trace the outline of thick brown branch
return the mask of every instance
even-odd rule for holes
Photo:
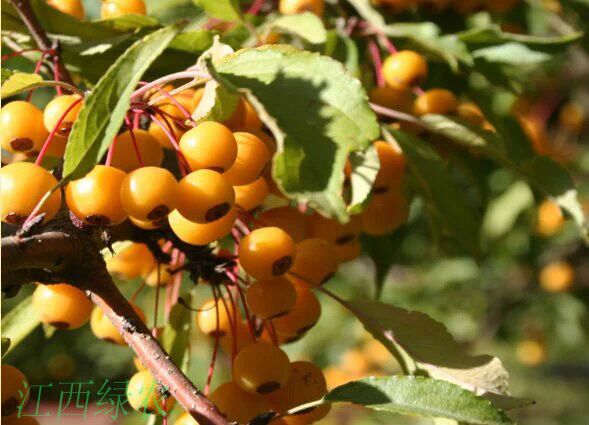
[[[54,46],[32,10],[29,0],[9,0],[21,18],[28,29],[32,37],[35,41],[38,47],[43,50],[49,50],[55,47]],[[57,61],[55,65],[59,80],[73,85],[73,81],[61,58],[57,55]]]

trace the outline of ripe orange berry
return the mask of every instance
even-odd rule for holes
[[[231,319],[225,306],[230,309],[228,302],[223,303],[223,301],[219,299],[216,304],[214,299],[211,299],[202,304],[197,315],[196,320],[200,330],[206,335],[213,337],[217,335],[221,337],[231,332]]]
[[[63,13],[74,17],[80,20],[83,20],[85,16],[85,12],[83,4],[81,0],[47,0],[47,4]]]
[[[551,152],[551,148],[550,144],[544,123],[536,118],[531,116],[526,116],[520,115],[518,118],[522,129],[530,141],[535,152],[540,155],[549,155]]]
[[[236,325],[235,339],[233,335],[233,329],[229,326],[226,333],[220,338],[219,342],[221,347],[226,353],[231,355],[233,352],[234,339],[235,341],[235,354],[239,353],[245,347],[255,342],[254,336],[253,336],[247,323],[242,321],[238,321]]]
[[[178,189],[177,210],[188,220],[198,223],[210,223],[220,219],[226,215],[233,207],[235,198],[235,193],[232,187],[224,176],[215,171],[207,169],[202,169],[193,172],[181,179],[178,185]]]
[[[291,363],[291,372],[290,377],[286,385],[277,391],[269,395],[268,398],[273,407],[280,415],[295,407],[314,401],[321,399],[327,392],[327,385],[322,370],[312,363],[307,361],[297,361]],[[302,415],[312,414],[315,409]]]
[[[54,284],[50,285],[39,285],[34,292],[32,302],[33,309],[43,323],[53,326],[59,329],[77,329],[86,323],[90,318],[93,308],[93,304],[81,290],[73,286],[66,284]]]
[[[324,0],[280,0],[279,5],[279,10],[281,14],[286,15],[300,14],[306,11],[314,13],[318,16],[322,16],[324,12]]]
[[[414,51],[404,50],[393,54],[387,57],[383,63],[382,71],[386,84],[390,87],[398,89],[406,89],[417,85],[424,81],[427,76],[428,70],[427,62],[422,55]]]
[[[127,14],[131,14],[146,15],[146,7],[143,0],[102,0],[101,11],[101,19],[112,19]]]
[[[533,339],[525,339],[518,343],[516,350],[516,354],[520,362],[525,365],[532,367],[537,366],[545,362],[547,357],[546,346],[544,342],[539,340]]]
[[[119,345],[126,345],[124,338],[123,338],[107,316],[103,312],[99,307],[95,307],[90,318],[90,326],[92,331],[96,337],[105,341]],[[139,307],[131,303],[132,307],[139,316],[142,321],[145,322],[145,315]]]
[[[455,112],[458,105],[457,99],[453,93],[445,89],[434,88],[426,91],[417,98],[414,103],[414,113],[419,116],[427,114],[443,114],[441,115],[451,114]]]
[[[148,127],[148,131],[163,148],[168,149],[173,149],[173,146],[170,140],[166,134],[162,129],[158,123],[152,121]],[[170,122],[171,130],[172,133],[175,137],[178,143],[180,139],[185,132],[174,122]]]
[[[81,96],[75,95],[63,95],[54,97],[46,106],[43,113],[44,124],[47,131],[51,132],[56,126],[59,120],[70,106],[79,100]],[[69,111],[61,123],[56,133],[64,137],[69,136],[72,127],[84,103],[80,102]]]
[[[394,190],[384,194],[373,196],[361,214],[363,230],[366,234],[373,236],[381,236],[391,233],[407,220],[409,212],[409,205],[403,193],[399,190]]]
[[[244,270],[250,275],[257,279],[267,279],[272,277],[279,276],[287,272],[293,262],[296,250],[296,245],[290,236],[280,228],[274,227],[263,227],[253,231],[242,239],[239,244],[239,261]]]
[[[156,167],[142,167],[128,174],[123,181],[120,194],[123,207],[128,215],[143,221],[147,220],[152,221],[159,220],[167,216],[169,212],[175,209],[178,196],[178,184],[174,176],[167,169]]]
[[[120,194],[122,185],[126,176],[125,172],[113,167],[101,165],[96,165],[93,170],[81,179],[73,181],[66,186],[66,203],[71,212],[87,224],[94,225],[114,225],[122,222],[127,216],[122,204]]]
[[[273,208],[265,211],[260,214],[259,219],[260,222],[267,226],[277,227],[283,230],[291,236],[295,242],[299,242],[307,237],[307,224],[305,215],[301,213],[295,208],[288,206]]]
[[[129,172],[141,167],[134,145],[131,131],[125,131],[117,136],[114,142],[115,144],[111,166],[118,168],[126,172]],[[144,166],[159,166],[163,160],[163,151],[162,147],[154,137],[147,131],[140,129],[134,129],[133,132],[139,153]]]
[[[361,244],[359,240],[355,240],[350,243],[345,244],[341,245],[335,245],[333,246],[336,253],[337,258],[339,264],[349,261],[353,260],[359,257],[361,253]]]
[[[171,407],[171,399],[163,397],[159,392],[157,382],[149,371],[146,370],[135,373],[128,382],[126,393],[129,404],[136,410],[143,413],[164,415]]]
[[[230,184],[237,186],[249,184],[259,178],[271,159],[270,153],[264,142],[251,133],[239,132],[233,134],[237,143],[237,156],[235,162],[224,174],[225,177]]]
[[[171,228],[178,237],[186,243],[193,245],[206,245],[229,234],[233,226],[237,214],[234,207],[224,216],[220,219],[210,223],[201,224],[193,222],[185,218],[176,209],[167,217]]]
[[[413,102],[413,94],[407,89],[398,89],[390,87],[375,87],[369,91],[369,97],[370,101],[387,108],[407,113],[412,112]]]
[[[399,147],[385,141],[376,141],[374,144],[379,158],[380,168],[374,182],[372,192],[374,194],[381,194],[397,188],[400,186],[405,170],[406,161],[403,153]]]
[[[547,291],[552,292],[563,292],[569,290],[572,286],[574,282],[575,272],[571,265],[564,261],[555,261],[548,264],[541,269],[539,276],[539,281],[542,288]]]
[[[28,389],[29,385],[25,376],[19,369],[7,364],[2,364],[1,367],[1,413],[3,418],[14,416],[17,414],[17,408],[23,401],[21,394],[28,397]],[[5,418],[1,421],[4,422]]]
[[[168,270],[166,265],[160,265],[158,270],[157,264],[146,276],[144,280],[147,286],[154,287],[158,286],[158,273],[159,273],[159,286],[164,286],[171,282],[172,276]]]
[[[0,135],[0,144],[2,148],[10,152],[15,153],[21,152],[38,153],[48,136],[48,133],[43,124],[43,112],[31,103],[23,101],[14,101],[6,104],[0,109],[0,128],[2,128]]]
[[[302,336],[317,323],[321,314],[321,306],[317,298],[313,292],[307,289],[300,287],[295,287],[297,293],[297,297],[295,305],[289,313],[283,316],[273,320],[274,327],[278,336],[285,338],[287,343],[298,339]]]
[[[229,381],[220,385],[210,394],[209,398],[226,417],[229,421],[234,421],[240,424],[247,424],[258,415],[271,411],[270,405],[264,396],[257,394],[245,391],[233,381]]]
[[[65,152],[66,146],[68,139],[65,137],[55,134],[47,150],[45,155],[51,157],[62,158]]]
[[[237,206],[245,211],[251,211],[261,206],[269,193],[269,188],[267,182],[264,177],[260,177],[252,183],[240,186],[234,186],[235,196],[235,205]]]
[[[291,366],[287,355],[279,348],[268,342],[257,342],[246,347],[238,353],[234,361],[232,371],[233,381],[244,390],[251,393],[268,394],[277,390],[286,384],[290,375]]]
[[[551,236],[557,233],[562,227],[565,220],[560,206],[555,202],[551,200],[544,200],[538,208],[537,216],[536,231],[543,236]]]
[[[118,274],[127,279],[133,279],[144,275],[152,269],[156,263],[155,259],[153,255],[146,245],[142,243],[132,243],[131,245],[122,250],[113,257],[107,261],[107,267],[109,272]]]
[[[187,412],[185,412],[180,416],[178,417],[174,423],[174,425],[199,425],[197,421]]]
[[[246,99],[240,99],[237,104],[235,111],[229,119],[224,122],[225,125],[234,130],[242,130],[250,132],[263,129],[263,124],[252,105]]]
[[[247,302],[250,309],[254,314],[262,319],[273,319],[285,315],[294,307],[296,300],[296,291],[292,284],[286,279],[281,277],[265,280],[258,280],[249,286],[246,295]]]
[[[192,170],[209,169],[223,173],[233,165],[237,156],[237,143],[233,134],[226,126],[212,121],[205,121],[188,131],[182,136],[179,146],[181,151],[188,162]]]
[[[39,202],[51,189],[57,185],[57,181],[53,175],[43,168],[32,163],[26,162],[15,162],[2,167],[0,171],[0,209],[2,222],[18,225],[23,223]],[[44,221],[48,221],[55,216],[61,205],[61,190],[55,190],[45,202],[39,211],[39,214],[45,213]]]
[[[314,214],[308,217],[308,227],[310,236],[316,238],[325,240],[335,246],[348,244],[358,239],[362,229],[361,220],[358,215],[351,216],[349,222],[345,224],[341,224],[336,220],[326,218],[318,214]]]
[[[475,103],[471,102],[461,102],[458,106],[456,111],[458,116],[462,118],[474,126],[482,126],[485,121],[485,117],[480,109]]]
[[[327,281],[334,276],[338,264],[336,254],[332,244],[322,239],[315,238],[311,238],[298,242],[296,250],[297,254],[293,265],[287,274],[288,279],[292,282],[301,286],[310,288],[319,286]]]

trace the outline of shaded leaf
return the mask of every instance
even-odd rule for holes
[[[297,36],[307,41],[312,44],[318,44],[325,43],[327,35],[325,27],[321,19],[313,13],[309,12],[305,12],[300,14],[284,16],[279,17],[269,23],[270,27],[284,31]]]
[[[510,32],[503,32],[500,27],[496,25],[486,27],[476,27],[470,30],[457,34],[460,40],[468,44],[496,44],[510,42],[516,42],[531,47],[553,47],[560,48],[576,42],[583,36],[583,32],[575,32],[570,34],[557,36],[537,36],[526,34],[518,34]]]
[[[0,80],[1,84],[5,84],[3,83],[10,78],[14,73],[14,71],[5,68],[1,68],[1,78]]]
[[[193,0],[196,5],[202,7],[208,16],[225,21],[241,21],[242,17],[238,0]]]
[[[8,353],[13,349],[41,323],[32,306],[32,295],[31,295],[24,299],[16,306],[12,309],[2,318],[1,325],[3,337],[10,339],[10,345],[4,354]]]
[[[374,182],[380,168],[380,164],[378,154],[373,145],[365,151],[355,151],[350,153],[349,160],[351,167],[350,183],[351,189],[351,199],[348,205],[348,212],[351,214],[359,213],[368,199]]]
[[[532,206],[534,202],[533,194],[528,185],[520,181],[515,183],[502,194],[490,202],[484,217],[482,227],[482,233],[486,239],[496,239],[508,233],[514,226],[519,215],[528,208]]]
[[[1,339],[1,351],[2,359],[8,351],[10,347],[11,343],[11,341],[9,338],[3,337]]]
[[[326,215],[343,220],[347,218],[346,208],[341,195],[344,178],[343,171],[348,151],[365,149],[379,134],[379,128],[374,114],[369,107],[366,94],[358,81],[347,73],[342,64],[328,57],[299,50],[289,46],[276,45],[250,49],[244,49],[227,57],[214,66],[222,84],[246,94],[264,122],[272,131],[278,143],[278,152],[274,159],[273,174],[280,187],[288,196],[310,204]]]
[[[231,117],[236,108],[239,96],[229,90],[215,81],[208,81],[205,85],[203,95],[197,107],[191,116],[197,123],[208,120],[219,121],[223,121]]]
[[[124,120],[125,115],[130,103],[130,96],[141,78],[150,65],[163,51],[172,40],[179,30],[175,27],[166,27],[147,36],[133,44],[109,69],[105,75],[101,78],[92,92],[86,99],[70,134],[66,149],[64,165],[64,177],[72,179],[80,178],[92,169],[100,160],[112,142]]]
[[[161,342],[164,349],[170,355],[173,362],[178,365],[182,365],[187,348],[190,334],[191,314],[190,310],[180,304],[176,304],[170,311],[169,320],[162,332],[161,338]],[[186,294],[182,296],[190,306],[191,300],[190,294]]]
[[[340,34],[333,30],[328,32],[326,41],[324,54],[333,58],[343,63],[348,72],[352,75],[356,77],[360,76],[358,47],[357,47],[355,42],[348,36],[344,34]]]
[[[196,30],[192,31],[186,31],[178,34],[167,47],[192,53],[200,53],[211,47],[213,40],[213,35],[211,31],[207,30]]]
[[[523,65],[538,65],[551,59],[551,55],[547,53],[532,49],[523,44],[514,42],[509,42],[507,43],[495,46],[480,48],[473,51],[472,56],[476,59],[484,59],[489,62],[520,66]]]
[[[505,425],[513,423],[509,417],[487,400],[448,382],[424,377],[402,376],[392,376],[379,378],[371,377],[347,383],[332,390],[323,399],[332,402],[348,402],[365,406],[371,409],[396,413],[429,417],[441,417],[471,424],[484,425]]]

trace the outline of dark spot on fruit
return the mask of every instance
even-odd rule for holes
[[[221,173],[223,173],[225,171],[223,167],[210,167],[207,169]]]
[[[311,329],[315,326],[315,323],[313,323],[309,325],[299,329],[298,332],[298,336],[302,336]]]
[[[220,338],[226,335],[226,333],[224,330],[220,330],[218,331],[214,330],[214,331],[209,332],[209,336],[214,337],[218,337]]]
[[[277,382],[273,381],[270,382],[268,382],[264,383],[257,387],[256,391],[260,394],[267,394],[275,391],[279,389],[281,385]]]
[[[290,312],[288,311],[283,311],[278,313],[277,313],[271,316],[266,318],[266,320],[275,319],[284,316]]]
[[[152,221],[160,220],[161,219],[169,214],[170,210],[166,205],[158,205],[160,206],[156,206],[153,210],[148,213],[147,218]]]
[[[205,222],[212,222],[217,220],[223,217],[228,213],[232,206],[228,203],[223,203],[215,206],[209,209],[205,214]]]
[[[320,284],[324,284],[325,283],[335,276],[335,273],[330,273],[324,277],[321,281]]]
[[[85,222],[91,225],[96,226],[105,226],[111,223],[111,220],[107,217],[103,215],[99,214],[95,214],[93,215],[89,215],[85,217]]]
[[[338,237],[335,242],[339,245],[343,245],[347,243],[352,242],[356,237],[356,235],[351,233],[349,234],[344,234]]]
[[[50,322],[49,324],[54,327],[58,329],[68,329],[70,328],[70,324],[66,322],[58,321],[54,322]]]
[[[22,215],[13,212],[9,213],[5,216],[5,221],[11,224],[18,225],[19,225],[23,224],[26,219],[26,217]]]
[[[382,186],[378,187],[375,187],[371,190],[374,195],[387,193],[389,190],[390,189],[386,186]]]
[[[2,402],[1,406],[2,416],[9,416],[16,412],[19,401],[15,398],[13,397],[8,399],[3,402]]]
[[[14,150],[19,152],[28,151],[33,148],[34,144],[33,140],[29,139],[31,138],[26,138],[23,137],[19,138],[15,138],[10,141],[10,145],[13,149]]]
[[[39,151],[35,150],[31,150],[24,153],[27,158],[32,158],[37,156],[39,153]]]
[[[292,256],[286,256],[279,259],[273,263],[272,268],[272,274],[277,276],[283,274],[291,268],[292,262],[293,261]]]
[[[65,137],[69,136],[70,133],[73,125],[73,122],[71,121],[63,121],[61,124],[60,128],[58,130],[58,134]]]

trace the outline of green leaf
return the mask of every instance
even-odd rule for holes
[[[9,338],[3,337],[1,339],[1,355],[3,359],[6,353],[7,354],[8,351],[11,345],[11,341]]]
[[[487,400],[448,382],[424,377],[402,376],[380,377],[382,378],[371,377],[347,383],[332,390],[323,399],[332,402],[348,402],[368,407],[375,410],[429,417],[442,417],[470,424],[485,425],[505,425],[514,423],[509,417]]]
[[[489,62],[520,66],[525,65],[537,65],[549,60],[553,57],[547,53],[532,49],[523,44],[514,42],[510,42],[499,45],[477,49],[472,52],[472,56],[476,59],[484,59]]]
[[[368,199],[374,182],[380,168],[380,164],[378,154],[375,148],[372,146],[365,151],[355,151],[350,153],[349,158],[352,169],[350,178],[351,190],[351,199],[348,206],[348,212],[351,214],[356,214],[360,212]]]
[[[473,356],[466,354],[443,325],[421,312],[411,311],[376,301],[353,300],[348,302],[352,310],[368,331],[395,355],[399,347],[416,362],[419,367],[427,371],[431,377],[448,381],[481,395],[486,394],[493,394],[508,395],[508,374],[498,358],[486,355]]]
[[[561,48],[571,44],[577,41],[583,36],[583,32],[575,32],[570,34],[558,36],[537,36],[525,34],[519,34],[508,32],[503,32],[500,27],[496,25],[486,27],[476,27],[470,30],[457,34],[460,40],[468,44],[495,44],[511,42],[516,42],[531,47],[548,47]]]
[[[161,338],[162,345],[166,352],[170,354],[172,360],[178,365],[182,365],[187,348],[190,335],[191,313],[187,308],[180,304],[177,304],[171,309],[168,323],[163,330]],[[187,302],[189,306],[191,302],[190,294],[186,294],[182,296]]]
[[[195,30],[193,31],[186,31],[179,34],[175,37],[168,47],[174,49],[180,50],[192,53],[198,53],[203,52],[207,49],[210,48],[213,42],[213,33],[208,30]]]
[[[295,15],[281,16],[269,23],[270,27],[284,31],[297,36],[307,41],[312,44],[320,44],[325,43],[327,35],[325,27],[321,19],[310,11]]]
[[[208,120],[219,121],[223,121],[231,117],[237,105],[239,98],[235,93],[230,91],[216,81],[210,81],[205,84],[203,95],[197,107],[191,116],[197,123]]]
[[[360,72],[358,48],[355,42],[347,35],[338,33],[334,30],[329,30],[327,36],[324,54],[333,58],[343,63],[347,71],[353,76],[359,78],[361,74]]]
[[[127,14],[117,17],[97,21],[97,23],[109,28],[119,31],[129,32],[130,31],[135,31],[144,28],[151,28],[160,26],[156,18],[144,15],[131,14]]]
[[[482,233],[485,239],[491,240],[496,239],[506,234],[512,229],[521,213],[533,205],[534,201],[533,194],[528,185],[518,180],[502,194],[490,202],[484,217],[482,227]]]
[[[0,80],[1,84],[5,84],[3,83],[10,78],[14,73],[14,71],[4,68],[2,68],[0,69],[1,73],[1,78]]]
[[[196,5],[204,9],[205,13],[212,18],[221,19],[219,20],[237,22],[242,21],[242,17],[238,0],[193,0]]]
[[[14,72],[8,73],[9,71],[3,69],[2,76],[1,98],[3,99],[29,90],[40,86],[38,85],[43,83],[43,79],[40,75],[31,73]]]
[[[130,97],[141,77],[155,59],[159,56],[172,40],[179,30],[175,27],[166,27],[147,36],[133,44],[109,69],[105,75],[101,78],[92,92],[86,99],[70,134],[65,154],[64,169],[64,177],[74,179],[82,177],[98,163],[112,142],[124,120],[125,115],[130,103]]]
[[[9,352],[13,349],[41,323],[32,306],[32,295],[22,300],[22,301],[3,317],[1,322],[2,336],[10,340],[10,345],[5,353],[3,347],[3,355]]]
[[[417,187],[426,202],[430,214],[434,217],[436,222],[442,224],[442,232],[453,239],[465,250],[475,255],[480,252],[479,226],[476,212],[466,203],[463,191],[454,181],[447,168],[447,163],[436,152],[431,145],[413,135],[395,130],[383,130],[386,139],[390,140],[392,135],[403,151],[407,159],[411,172],[416,177]]]
[[[261,118],[272,131],[278,143],[278,152],[274,159],[273,174],[280,187],[287,195],[300,201],[306,201],[326,215],[335,216],[342,221],[347,219],[346,207],[341,196],[344,178],[343,171],[348,153],[353,150],[363,150],[379,136],[379,128],[374,114],[368,104],[366,94],[359,81],[348,74],[342,64],[328,57],[282,45],[276,45],[242,50],[225,58],[215,65],[221,83],[232,89],[242,91],[257,110]]]

